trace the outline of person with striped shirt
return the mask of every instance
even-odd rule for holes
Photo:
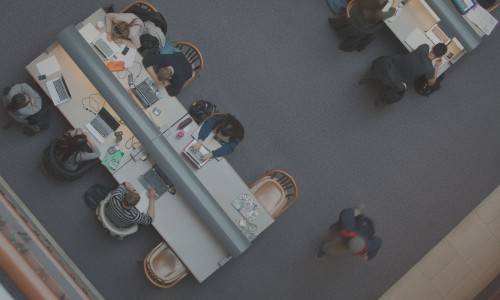
[[[117,189],[111,191],[111,197],[109,205],[106,208],[106,215],[115,225],[122,228],[126,228],[135,224],[150,225],[154,219],[155,213],[155,196],[156,192],[152,189],[148,190],[149,206],[146,214],[139,211],[135,206],[139,202],[140,198],[139,194],[137,193],[132,184],[126,182],[119,185]]]

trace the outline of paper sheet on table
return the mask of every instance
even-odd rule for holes
[[[131,48],[130,47],[126,55],[123,55],[122,52],[125,47],[124,48],[124,44],[121,48],[121,51],[117,54],[116,55],[116,60],[119,61],[124,61],[125,63],[125,67],[128,68],[132,67],[134,63],[136,54],[137,54],[137,49]]]
[[[91,43],[100,35],[100,31],[91,23],[88,23],[80,29],[79,32],[83,37],[86,41],[86,42],[90,44]]]
[[[418,28],[415,28],[404,40],[412,50],[414,50],[423,44],[428,44],[431,49],[433,47],[433,43],[428,38],[422,30]]]
[[[36,66],[40,75],[44,75],[49,76],[61,70],[61,68],[55,56],[52,56],[36,64]]]
[[[475,5],[475,7],[468,11],[465,15],[468,19],[479,27],[485,34],[490,35],[493,29],[494,29],[498,22],[486,9],[479,5]]]
[[[110,155],[108,152],[107,152],[102,163],[105,166],[109,169],[114,171],[115,170],[116,170],[121,160],[125,153],[119,150]]]

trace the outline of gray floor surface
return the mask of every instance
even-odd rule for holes
[[[79,181],[59,184],[44,176],[36,166],[41,152],[50,140],[68,129],[69,125],[59,113],[53,113],[51,128],[33,137],[25,137],[18,128],[0,132],[0,173],[102,294],[111,299],[377,299],[500,183],[499,58],[500,35],[498,27],[476,50],[464,57],[446,73],[442,89],[428,98],[420,96],[411,88],[403,101],[391,106],[374,107],[375,88],[357,85],[357,80],[365,76],[372,60],[379,56],[406,52],[398,41],[385,27],[364,52],[345,53],[337,50],[341,39],[328,25],[327,19],[331,14],[324,1],[152,1],[168,21],[168,35],[172,40],[192,42],[202,50],[206,65],[201,76],[178,98],[185,105],[202,98],[216,103],[220,110],[235,114],[245,125],[246,139],[228,159],[248,185],[268,169],[281,168],[293,174],[300,188],[300,195],[295,205],[254,241],[250,249],[215,273],[200,285],[190,276],[172,289],[157,289],[148,282],[138,261],[161,240],[153,227],[141,227],[138,233],[120,242],[107,236],[82,198],[86,189],[97,181],[113,187],[115,181],[102,167],[96,168]],[[32,1],[3,1],[0,22],[3,29],[0,83],[4,85],[30,80],[23,67],[49,46],[64,27],[80,22],[107,2],[63,0]],[[366,203],[366,213],[375,219],[377,231],[383,239],[383,247],[375,260],[364,262],[354,257],[340,256],[317,261],[313,257],[324,237],[326,229],[337,217],[342,208],[354,206],[360,202]],[[116,8],[122,9],[129,2],[119,1]],[[17,294],[8,282],[7,287]]]

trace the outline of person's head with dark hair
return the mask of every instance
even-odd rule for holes
[[[172,66],[168,66],[160,69],[157,74],[159,80],[162,81],[170,80],[172,77],[174,73],[174,69]]]
[[[22,108],[27,106],[29,103],[29,98],[26,94],[22,93],[17,93],[19,94],[16,94],[12,97],[10,102],[8,106],[8,109],[12,111],[16,111]]]
[[[447,46],[443,43],[438,43],[433,47],[431,52],[433,53],[435,58],[439,58],[446,54],[448,49],[447,50]]]
[[[229,114],[225,114],[224,116],[217,121],[214,125],[214,129],[215,133],[223,137],[227,137],[231,141],[239,141],[243,140],[244,136],[244,128],[240,122],[233,115]]]
[[[84,151],[87,144],[87,136],[84,134],[76,134],[75,136],[71,136],[68,132],[62,136],[58,138],[56,146],[56,150],[60,161],[65,163],[72,159],[73,160],[77,159],[75,154]]]
[[[124,196],[123,202],[123,206],[128,209],[133,207],[138,203],[140,199],[140,195],[137,192],[133,191],[127,191]]]

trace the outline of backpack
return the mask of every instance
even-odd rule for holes
[[[100,202],[110,193],[109,189],[100,184],[95,184],[87,190],[85,194],[84,199],[87,205],[93,209],[95,211],[98,207]]]
[[[362,231],[365,235],[365,236],[369,238],[373,237],[375,233],[374,222],[368,217],[362,214],[355,216],[356,226],[356,227]]]
[[[135,14],[136,16],[140,18],[143,22],[150,21],[155,24],[155,26],[159,27],[163,33],[164,34],[166,35],[167,31],[167,23],[163,15],[159,12],[153,12],[138,6],[132,6],[125,12]]]
[[[140,40],[141,46],[138,50],[138,51],[141,55],[146,51],[152,49],[158,49],[160,44],[159,40],[155,37],[148,33],[147,33],[140,35]]]
[[[213,114],[213,113],[218,112],[216,109],[216,105],[208,101],[204,100],[200,100],[192,103],[192,104],[188,111],[189,115],[199,124],[201,123],[207,118]]]
[[[427,79],[425,76],[423,76],[419,78],[415,81],[415,88],[416,90],[420,95],[427,96],[427,97],[432,93],[440,89],[440,84],[441,82],[444,78],[444,74],[443,74],[438,77],[437,77],[435,82],[432,86],[428,84]]]

